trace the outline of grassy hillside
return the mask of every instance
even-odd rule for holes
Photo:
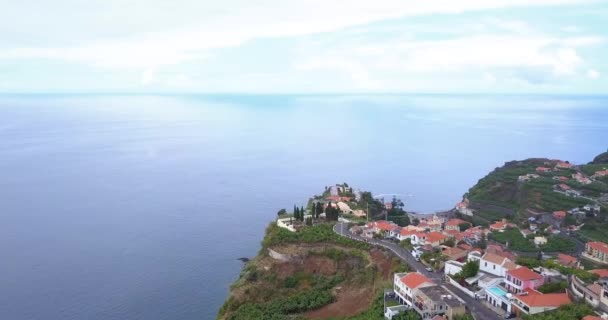
[[[476,185],[472,187],[466,195],[471,202],[471,206],[476,210],[477,215],[488,220],[494,220],[504,217],[518,219],[522,219],[528,216],[527,209],[543,212],[549,212],[561,210],[566,210],[594,202],[591,198],[599,197],[603,194],[608,192],[608,184],[602,179],[598,179],[590,184],[584,185],[571,178],[573,174],[580,172],[589,176],[606,166],[596,164],[584,165],[569,169],[561,169],[543,173],[536,172],[536,167],[543,167],[554,168],[557,161],[543,158],[537,158],[520,161],[507,162],[504,166],[497,168],[479,181]],[[573,189],[578,190],[582,193],[583,197],[573,197],[554,191],[555,186],[563,182]],[[531,179],[524,182],[518,181],[518,177],[528,174],[537,174],[541,177]],[[556,177],[566,177],[569,181],[561,182],[553,179]]]
[[[595,157],[591,163],[589,164],[608,164],[608,151],[607,151]]]
[[[268,227],[259,255],[245,266],[238,280],[232,285],[230,295],[218,314],[218,319],[352,319],[382,319],[381,294],[383,288],[389,287],[393,272],[405,271],[406,266],[391,255],[378,249],[370,249],[367,244],[350,240],[339,236],[332,231],[332,224],[323,224],[307,227],[297,233],[290,232],[273,224]],[[268,248],[290,257],[288,261],[276,260],[268,255]]]

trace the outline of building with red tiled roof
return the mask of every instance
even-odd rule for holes
[[[509,226],[509,224],[506,219],[501,219],[503,220],[497,221],[489,226],[490,230],[496,231],[503,230],[508,226]]]
[[[564,219],[566,216],[566,212],[564,211],[554,211],[553,213],[553,217],[557,219]]]
[[[559,184],[559,188],[560,188],[565,191],[570,190],[571,190],[571,187],[567,185],[562,183],[563,184]]]
[[[596,177],[599,177],[608,176],[608,170],[603,170],[599,171],[596,171],[594,175],[592,176]]]
[[[556,165],[554,166],[557,168],[565,169],[569,169],[573,167],[573,165],[567,162],[562,161],[558,161]]]
[[[598,316],[590,315],[586,315],[588,316],[584,316],[581,320],[606,320],[603,318]]]
[[[536,291],[530,291],[524,293],[513,295],[513,304],[516,315],[520,316],[524,314],[531,315],[556,309],[561,306],[572,302],[567,293],[553,293],[543,294]]]
[[[481,258],[479,262],[480,266],[480,270],[500,277],[504,277],[507,271],[516,268],[516,264],[509,259],[490,252],[486,252]]]
[[[505,285],[508,291],[514,293],[519,293],[523,292],[527,289],[534,289],[534,290],[544,283],[544,278],[539,274],[526,267],[519,267],[505,272]]]
[[[551,170],[551,168],[545,167],[537,167],[536,170],[538,172],[550,172]]]
[[[411,306],[413,305],[414,297],[414,290],[418,288],[436,285],[432,281],[422,274],[418,272],[411,272],[409,273],[398,273],[394,275],[394,290],[401,303]]]
[[[466,257],[468,252],[458,247],[448,247],[446,246],[442,248],[442,255],[446,256],[449,260],[459,260],[465,257]]]
[[[595,274],[596,274],[601,278],[608,277],[608,269],[595,269],[593,270],[588,271]]]
[[[596,241],[586,242],[585,250],[582,254],[582,257],[601,263],[608,264],[608,244],[601,242]]]
[[[578,259],[575,257],[565,254],[559,253],[557,257],[557,262],[561,265],[567,266],[570,267],[576,267],[576,266],[578,263]]]
[[[447,230],[452,230],[461,231],[460,229],[460,225],[463,224],[469,224],[467,225],[471,226],[473,225],[471,223],[461,219],[456,218],[446,221],[444,229]]]
[[[430,245],[434,247],[438,246],[447,240],[447,236],[440,232],[432,231],[434,232],[429,232],[426,237],[426,244]]]

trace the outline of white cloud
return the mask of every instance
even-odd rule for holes
[[[587,71],[587,77],[589,77],[591,79],[598,79],[600,77],[600,73],[597,71],[592,69]]]

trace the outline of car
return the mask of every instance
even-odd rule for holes
[[[417,262],[420,262],[420,257],[416,256],[415,259]]]
[[[433,272],[433,268],[429,267],[426,267],[426,271],[431,272]]]
[[[516,317],[517,316],[513,313],[507,313],[504,315],[504,319],[512,319]]]

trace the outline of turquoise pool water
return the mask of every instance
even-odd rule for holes
[[[489,291],[494,295],[498,297],[501,297],[506,295],[506,291],[498,287],[492,287],[487,290]]]

